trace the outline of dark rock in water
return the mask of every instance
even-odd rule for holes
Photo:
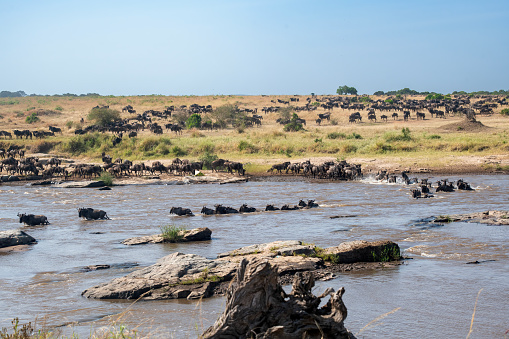
[[[339,263],[372,262],[379,262],[397,260],[401,259],[399,246],[395,243],[390,241],[379,241],[371,242],[358,240],[360,241],[354,241],[342,243],[335,247],[326,248],[324,251],[325,253],[335,257],[333,262]]]
[[[105,232],[92,232],[89,234],[105,234]]]
[[[497,261],[495,260],[487,260],[477,261],[477,260],[472,262],[468,262],[465,264],[479,264],[487,262]]]
[[[317,297],[310,292],[314,286],[314,278],[310,273],[297,274],[294,279],[291,293],[287,295],[278,281],[278,271],[266,260],[255,259],[250,261],[242,260],[237,271],[236,277],[228,289],[227,293],[226,309],[214,325],[210,327],[202,334],[201,338],[253,338],[253,334],[258,338],[342,338],[346,339],[355,338],[344,326],[344,321],[347,316],[347,310],[342,300],[345,290],[342,286],[337,293],[332,288],[328,288],[323,294]],[[320,308],[321,299],[330,295],[330,300]]]
[[[31,180],[42,180],[43,178],[43,176],[37,175],[33,175],[29,176],[27,176],[26,175],[25,180],[33,181]]]
[[[108,269],[112,266],[105,264],[102,264],[98,265],[92,265],[84,267],[80,270],[85,272],[92,271],[100,270],[107,269]]]
[[[50,180],[46,180],[44,181],[37,182],[30,184],[33,186],[46,185],[50,185],[54,183]]]
[[[333,216],[329,217],[330,219],[343,218],[358,217],[358,215],[336,215],[338,216]]]
[[[34,238],[24,232],[20,230],[10,230],[6,231],[0,231],[0,248],[12,246],[23,245],[31,244],[37,242]]]
[[[20,178],[18,176],[10,175],[8,176],[1,176],[0,179],[3,182],[15,182],[20,181]]]
[[[102,187],[97,190],[103,191],[110,190],[111,190],[111,187],[105,186],[106,187]]]

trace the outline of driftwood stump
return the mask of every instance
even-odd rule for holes
[[[240,264],[236,277],[228,289],[226,307],[224,312],[214,325],[207,329],[203,334],[202,338],[292,338],[355,338],[345,327],[343,323],[347,315],[347,310],[342,300],[344,288],[336,292],[331,288],[327,289],[322,295],[317,297],[312,294],[311,290],[314,286],[314,277],[308,272],[298,273],[295,277],[291,294],[286,294],[278,282],[277,268],[272,267],[267,260],[255,259],[249,262],[244,259]],[[318,308],[321,298],[328,295],[332,296],[324,307]]]

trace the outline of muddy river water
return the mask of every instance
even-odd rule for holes
[[[82,338],[115,322],[154,338],[195,338],[217,318],[224,308],[225,298],[217,297],[196,301],[179,300],[143,302],[92,300],[81,297],[82,290],[154,263],[162,257],[176,251],[214,258],[218,253],[252,244],[281,240],[302,240],[322,247],[333,246],[345,241],[388,239],[399,243],[407,260],[400,266],[381,270],[344,273],[334,280],[317,283],[315,294],[320,294],[327,287],[345,287],[344,301],[349,311],[345,326],[360,338],[465,338],[469,330],[477,295],[480,290],[471,338],[501,338],[509,329],[509,227],[458,222],[442,225],[431,225],[425,221],[431,216],[509,209],[509,177],[502,175],[462,176],[476,191],[441,193],[430,199],[411,199],[409,187],[402,184],[381,184],[368,179],[358,182],[288,182],[268,181],[221,185],[215,184],[173,185],[132,185],[115,187],[110,191],[34,186],[0,186],[0,230],[19,228],[17,213],[45,214],[52,224],[46,226],[21,228],[39,241],[27,251],[0,254],[0,327],[8,327],[15,316],[22,322],[37,320],[38,327],[57,325],[64,334],[78,333]],[[211,242],[125,246],[119,243],[126,238],[160,233],[159,227],[169,223],[184,225],[188,228],[208,226],[213,232]],[[220,216],[200,216],[202,206],[212,207],[219,203],[237,208],[244,203],[259,208],[268,205],[298,204],[299,199],[315,199],[319,209]],[[105,209],[112,220],[86,221],[78,218],[78,206]],[[196,213],[195,217],[176,217],[169,214],[171,206],[189,207]],[[112,269],[84,272],[82,267],[96,264],[112,264]],[[347,214],[348,218],[329,218]],[[433,177],[433,182],[447,176]],[[481,264],[466,264],[475,260]]]

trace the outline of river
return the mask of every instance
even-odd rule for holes
[[[152,338],[195,338],[215,321],[224,308],[225,298],[217,297],[196,301],[178,300],[145,302],[92,300],[81,297],[81,292],[90,287],[154,263],[160,258],[173,252],[195,253],[212,259],[219,253],[252,244],[281,240],[300,240],[323,247],[333,246],[345,241],[389,239],[399,244],[408,260],[401,266],[381,270],[344,273],[334,280],[316,283],[315,294],[320,294],[327,287],[345,287],[344,301],[349,311],[344,325],[360,338],[412,338],[435,337],[464,338],[468,334],[478,293],[479,293],[471,338],[501,338],[509,328],[509,227],[459,222],[432,226],[425,219],[432,216],[508,209],[509,177],[502,175],[462,176],[476,191],[441,192],[430,199],[411,199],[409,187],[402,184],[381,184],[369,179],[356,182],[256,181],[236,184],[154,185],[130,185],[113,187],[111,191],[62,188],[52,186],[0,185],[0,230],[19,228],[17,213],[45,214],[51,225],[21,228],[39,241],[27,251],[0,254],[0,327],[10,327],[13,317],[20,317],[20,322],[37,321],[37,328],[57,326],[66,336],[73,332],[85,337],[113,323],[126,326]],[[126,238],[160,233],[159,226],[171,223],[189,228],[209,227],[213,232],[211,241],[198,243],[160,244],[126,246],[119,243]],[[237,208],[244,203],[259,208],[268,205],[298,204],[299,199],[314,199],[320,207],[307,210],[267,212],[239,215],[201,216],[199,212],[203,206],[212,207],[218,203]],[[78,218],[78,207],[91,207],[105,210],[112,220],[86,221]],[[172,205],[190,208],[196,213],[195,217],[179,217],[168,214]],[[85,272],[82,267],[96,264],[112,265],[111,269]],[[329,218],[347,214],[347,218]],[[436,176],[432,182],[447,176]],[[477,260],[480,264],[465,264]]]

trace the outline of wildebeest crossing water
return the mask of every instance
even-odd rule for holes
[[[72,329],[63,326],[63,332],[76,332],[87,338],[91,329],[112,323],[108,316],[116,316],[129,309],[122,319],[122,323],[143,333],[163,337],[194,337],[214,322],[224,307],[224,298],[203,299],[200,303],[184,300],[145,302],[90,300],[79,296],[85,289],[124,275],[141,267],[153,264],[160,258],[176,251],[215,258],[217,254],[244,246],[278,240],[299,240],[325,247],[352,240],[374,240],[387,239],[398,242],[408,260],[404,265],[383,270],[340,273],[338,279],[317,284],[317,295],[327,287],[346,287],[344,302],[348,309],[347,327],[355,333],[380,315],[400,309],[361,333],[366,337],[461,337],[467,335],[477,294],[482,287],[477,306],[472,337],[503,337],[509,306],[503,297],[509,289],[509,274],[507,270],[509,227],[467,223],[436,224],[428,222],[426,217],[477,211],[507,209],[506,197],[509,181],[506,176],[480,175],[462,177],[475,191],[437,192],[433,199],[412,199],[409,186],[399,183],[382,183],[372,180],[348,182],[258,181],[225,185],[130,185],[115,187],[111,191],[59,188],[52,186],[0,186],[0,230],[19,228],[18,212],[41,211],[52,223],[39,228],[22,228],[39,242],[26,251],[9,253],[0,252],[0,327],[10,327],[11,318],[19,317],[21,322],[43,321],[48,327],[76,322]],[[124,246],[121,241],[131,237],[158,234],[161,226],[170,223],[188,228],[209,227],[213,232],[211,242]],[[243,204],[257,209],[257,213],[238,213],[212,217],[197,213],[205,206],[213,207],[217,204],[239,208]],[[91,222],[77,217],[77,208],[85,207],[105,210],[111,219],[105,222]],[[267,204],[280,209],[283,205],[293,206],[300,200],[315,200],[319,207],[288,212],[279,210],[264,213]],[[172,206],[184,206],[196,212],[192,219],[169,214]],[[111,268],[98,270],[83,270],[94,265]],[[428,178],[434,183],[444,177]],[[337,215],[350,216],[346,218],[330,218]],[[466,265],[478,261],[479,265]]]

